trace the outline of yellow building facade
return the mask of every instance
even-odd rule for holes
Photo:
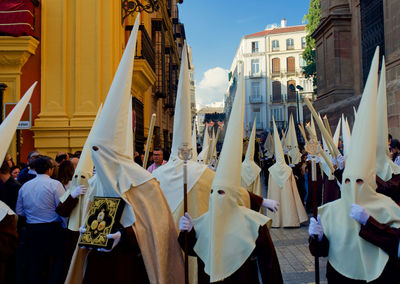
[[[32,37],[26,37],[24,48],[25,62],[35,56],[36,46],[40,44],[40,110],[33,122],[33,145],[24,145],[24,147],[37,150],[41,153],[54,157],[58,152],[74,152],[82,149],[100,104],[104,102],[127,41],[135,19],[138,13],[134,12],[129,15],[124,2],[138,2],[116,0],[59,0],[55,1],[40,1],[40,36],[37,40]],[[183,25],[179,23],[177,1],[154,1],[144,0],[139,2],[156,4],[158,9],[150,13],[140,12],[140,26],[132,82],[133,107],[136,125],[136,149],[143,150],[152,114],[157,113],[154,141],[154,146],[170,147],[173,121],[173,108],[175,101],[183,39],[182,35]],[[28,76],[20,73],[21,66],[16,66],[12,71],[0,70],[0,83],[6,80],[8,71],[16,76],[8,89],[6,100],[17,101],[20,93],[19,76]],[[10,40],[0,36],[0,54]],[[7,47],[12,52],[22,48],[21,44]],[[13,37],[18,40],[24,37]]]

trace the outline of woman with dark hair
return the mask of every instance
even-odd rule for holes
[[[58,172],[57,179],[59,181],[63,184],[64,188],[67,188],[74,174],[75,169],[73,163],[69,160],[65,160],[61,162],[58,168]]]

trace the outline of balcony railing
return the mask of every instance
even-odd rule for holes
[[[273,95],[271,101],[273,103],[282,103],[283,102],[282,97],[282,95],[279,97]]]
[[[140,25],[139,27],[141,39],[141,47],[139,51],[139,48],[136,54],[136,58],[145,59],[149,64],[151,68],[155,71],[155,50],[152,41],[149,36],[144,25]]]
[[[260,71],[261,72],[250,73],[250,78],[258,78],[262,77],[262,72]]]
[[[260,96],[255,96],[253,95],[249,97],[250,104],[251,103],[255,104],[259,103],[263,103],[263,98]]]
[[[289,95],[288,93],[287,98],[287,102],[296,102],[296,94],[292,95]]]

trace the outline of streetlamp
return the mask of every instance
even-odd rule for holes
[[[159,9],[159,5],[158,0],[147,0],[143,1],[137,0],[131,1],[125,0],[121,0],[121,17],[122,23],[120,24],[123,24],[126,17],[127,17],[135,12],[140,12],[144,11],[148,13],[153,13],[153,12],[158,10]]]
[[[297,124],[301,123],[300,122],[299,111],[299,95],[298,91],[303,91],[303,87],[299,85],[298,84],[295,88],[295,85],[294,84],[290,84],[289,87],[290,91],[294,92],[295,91],[296,91],[296,95],[297,111]]]

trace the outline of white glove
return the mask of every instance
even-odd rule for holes
[[[340,170],[344,169],[344,164],[345,160],[343,156],[340,154],[338,154],[337,159],[338,166]]]
[[[307,161],[310,161],[312,157],[310,154],[307,154]]]
[[[186,212],[185,215],[180,218],[179,225],[179,230],[182,231],[186,231],[190,232],[192,230],[193,226],[193,224],[191,216]]]
[[[289,164],[290,167],[293,168],[296,166],[293,164]]]
[[[284,154],[285,156],[288,152],[288,148],[284,148],[283,152],[284,150]]]
[[[333,165],[336,165],[336,159],[333,158],[333,157],[327,156],[331,158],[330,159]]]
[[[313,216],[310,220],[309,229],[308,228],[309,234],[310,236],[317,235],[318,237],[318,241],[321,241],[323,237],[324,232],[323,231],[322,223],[321,222],[320,215],[317,216],[317,221]]]
[[[119,242],[121,238],[121,233],[122,232],[118,231],[115,233],[106,235],[107,239],[114,239],[113,244],[110,250],[102,249],[104,248],[99,248],[98,251],[105,252],[111,252]]]
[[[316,156],[315,158],[315,162],[318,163],[320,162],[320,160],[319,156]]]
[[[77,185],[71,193],[72,198],[74,198],[74,199],[81,195],[85,194],[87,192],[87,188],[82,185]]]
[[[263,201],[262,206],[269,209],[273,212],[277,212],[280,204],[276,201],[271,199],[265,199],[264,197]]]
[[[81,235],[86,232],[86,230],[85,225],[82,225],[79,229],[79,231],[80,235]]]
[[[358,222],[363,225],[365,225],[370,216],[363,207],[357,204],[352,204],[351,206],[350,217],[357,221]]]

